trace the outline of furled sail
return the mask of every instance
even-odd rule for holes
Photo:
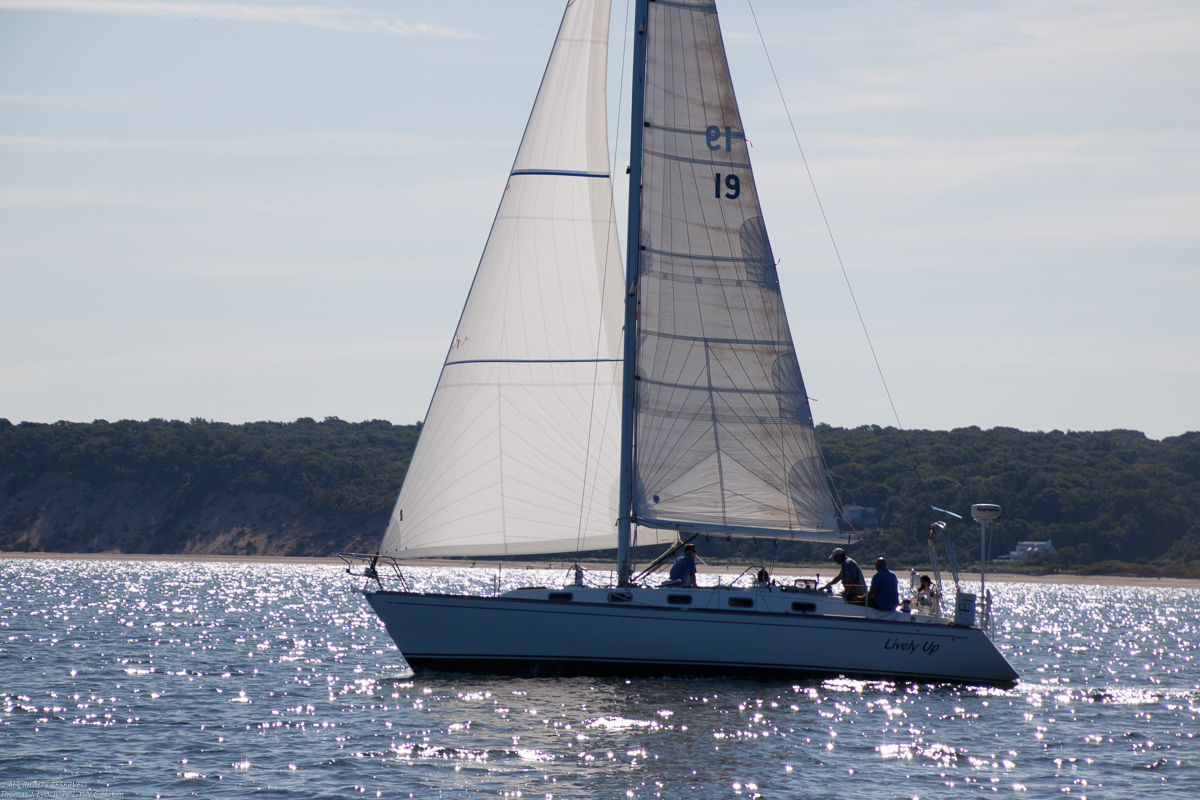
[[[568,3],[539,92],[380,552],[402,558],[450,555],[531,554],[615,547],[620,421],[620,392],[623,278],[609,173],[605,91],[610,0],[576,0]]]
[[[711,0],[661,0],[649,3],[642,167],[640,262],[638,266],[635,517],[642,526],[814,540],[837,539],[836,514],[814,433],[811,412],[781,297],[775,262],[759,204],[748,149],[730,77],[715,6]]]

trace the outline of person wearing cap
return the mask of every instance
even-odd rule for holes
[[[672,586],[693,587],[697,586],[696,577],[696,564],[695,560],[696,548],[694,544],[689,543],[684,546],[684,553],[676,559],[671,568],[667,585]]]
[[[918,608],[927,610],[929,614],[936,616],[940,614],[939,603],[940,595],[933,586],[932,581],[929,575],[921,575],[920,582],[917,592],[917,596]]]
[[[839,565],[840,571],[838,575],[826,584],[823,590],[840,581],[844,587],[842,595],[847,602],[860,604],[864,603],[867,590],[866,582],[861,569],[853,559],[846,556],[843,548],[836,548],[831,554],[830,559]]]
[[[879,556],[875,563],[876,572],[872,579],[870,589],[867,595],[867,605],[880,611],[893,612],[899,604],[898,580],[895,574],[887,568],[886,558]]]

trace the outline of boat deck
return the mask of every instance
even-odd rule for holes
[[[840,597],[813,589],[783,586],[772,584],[759,586],[675,587],[635,587],[619,589],[573,585],[560,588],[524,587],[502,593],[499,597],[510,599],[545,601],[561,603],[616,603],[669,609],[724,610],[746,614],[780,614],[848,618],[928,624],[954,625],[953,619],[900,611],[886,612],[845,601]]]

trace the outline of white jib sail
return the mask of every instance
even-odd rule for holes
[[[747,144],[730,77],[713,0],[664,0],[649,3],[641,216],[642,233],[638,283],[639,298],[635,510],[640,525],[812,540],[836,538],[836,514],[813,430],[812,417],[783,305],[773,256],[757,195]]]
[[[380,552],[398,558],[546,553],[615,547],[619,448],[623,273],[612,199],[606,123],[606,71],[610,0],[576,0],[568,4],[531,115]]]

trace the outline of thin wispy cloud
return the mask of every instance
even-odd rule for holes
[[[5,105],[36,109],[63,110],[132,107],[142,102],[139,98],[127,95],[85,94],[22,94],[0,93],[0,105]]]
[[[433,338],[410,338],[385,341],[348,341],[333,343],[246,346],[245,342],[199,343],[202,338],[212,339],[209,331],[202,336],[129,349],[119,354],[103,354],[32,360],[25,362],[0,364],[0,398],[48,383],[73,381],[78,374],[90,375],[89,385],[101,387],[170,383],[196,378],[197,370],[209,381],[224,381],[234,376],[272,372],[327,363],[339,365],[349,363],[386,365],[392,368],[436,360],[444,353],[445,341]]]
[[[126,208],[186,212],[210,212],[219,214],[260,215],[284,218],[328,220],[337,217],[361,221],[367,217],[417,219],[424,217],[431,223],[438,221],[437,203],[450,203],[465,193],[478,193],[488,188],[477,181],[454,181],[443,185],[416,184],[400,189],[376,192],[361,190],[353,192],[320,191],[301,194],[280,191],[249,195],[232,189],[202,194],[182,194],[167,192],[81,188],[0,188],[0,207],[28,209],[37,206]]]
[[[179,137],[80,138],[29,136],[0,136],[0,152],[9,151],[36,153],[147,152],[231,156],[288,156],[324,154],[369,156],[376,155],[410,155],[415,148],[428,152],[434,149],[460,150],[464,148],[511,148],[511,142],[479,137],[441,137],[349,131],[326,131],[299,134],[211,138]]]
[[[477,38],[474,33],[432,24],[406,21],[359,9],[309,5],[285,6],[212,2],[167,2],[163,0],[0,0],[0,10],[19,11],[48,11],[198,19],[299,25],[346,32],[379,33],[413,37],[452,38]]]
[[[125,259],[110,268],[132,275],[149,275],[211,279],[327,281],[331,279],[344,280],[369,280],[380,286],[383,280],[393,285],[402,282],[407,288],[421,283],[434,283],[446,274],[462,275],[462,264],[451,258],[428,258],[415,265],[399,259],[329,260],[302,260],[290,261],[271,256],[259,257],[222,257],[184,257],[167,265],[157,258],[140,261]]]

